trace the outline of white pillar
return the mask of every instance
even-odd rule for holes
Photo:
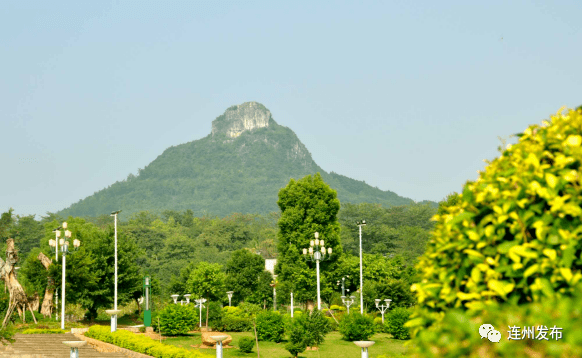
[[[217,358],[222,358],[222,341],[218,341],[216,345],[216,352]]]
[[[363,313],[363,280],[362,259],[362,248],[361,225],[359,225],[359,236],[360,256],[360,309],[362,315]],[[367,351],[366,353],[366,359],[367,357]]]
[[[64,330],[65,328],[65,279],[66,259],[65,252],[63,249],[62,258],[62,300],[61,305],[62,303],[61,316],[61,329]],[[64,250],[64,245],[63,248]]]
[[[115,226],[115,273],[115,279],[114,298],[114,310],[117,310],[117,212],[114,217],[115,222],[114,226]]]
[[[321,311],[320,291],[320,283],[319,264],[319,260],[316,260],[317,278],[317,302],[318,310]]]
[[[368,348],[361,348],[362,352],[362,357],[363,359],[367,359],[368,357]]]

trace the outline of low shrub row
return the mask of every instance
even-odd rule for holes
[[[112,344],[134,351],[160,358],[200,358],[209,357],[196,350],[188,350],[170,345],[166,345],[147,337],[124,330],[119,330],[115,332],[111,332],[109,326],[104,326],[94,325],[84,334],[88,337]]]
[[[66,333],[66,331],[61,329],[27,329],[23,331],[22,334],[62,334]]]

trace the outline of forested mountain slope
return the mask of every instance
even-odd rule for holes
[[[212,122],[212,132],[204,138],[169,148],[135,176],[130,174],[125,181],[117,182],[57,213],[63,216],[98,216],[120,208],[124,219],[133,213],[145,210],[159,213],[164,210],[181,210],[191,209],[196,216],[205,214],[225,216],[231,213],[252,213],[265,214],[278,210],[277,203],[278,190],[287,184],[290,178],[300,179],[306,175],[320,172],[323,178],[333,189],[337,190],[340,201],[352,203],[377,203],[387,206],[403,205],[413,203],[411,199],[401,197],[392,192],[379,189],[333,172],[329,173],[320,168],[313,160],[310,153],[291,129],[277,124],[264,106],[255,102],[249,102],[231,107]]]

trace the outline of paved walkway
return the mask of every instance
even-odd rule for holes
[[[4,346],[0,345],[0,358],[70,358],[70,348],[61,342],[66,341],[78,341],[79,339],[70,332],[65,334],[15,334],[13,338],[16,340],[12,345]],[[102,353],[97,351],[88,344],[79,349],[79,358],[128,358],[122,353]]]

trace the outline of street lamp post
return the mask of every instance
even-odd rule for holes
[[[62,258],[62,281],[61,285],[62,289],[61,312],[61,329],[64,330],[65,328],[65,281],[66,259],[66,254],[70,253],[68,249],[69,249],[69,240],[65,240],[71,238],[71,231],[67,230],[67,222],[63,222],[62,228],[66,230],[64,233],[65,237],[59,239],[60,234],[60,230],[56,230],[56,240],[49,240],[49,245],[55,249],[55,251],[58,251],[59,244],[61,246]],[[77,250],[80,245],[80,241],[76,238],[73,242],[74,250]]]
[[[198,299],[195,299],[196,304],[195,307],[198,307],[200,311],[200,321],[199,325],[201,329],[202,326],[202,308],[205,307],[203,303],[207,302],[206,301],[206,299],[202,298]]]
[[[117,306],[118,272],[118,268],[117,245],[117,217],[121,210],[110,213],[114,218],[114,258],[115,264],[114,295],[114,308],[111,312],[111,318],[112,332],[116,330],[117,326],[117,319],[118,311]]]
[[[59,294],[58,296],[58,291],[55,287],[55,318],[58,322],[58,300]],[[62,227],[58,227],[52,232],[55,232],[55,242],[53,243],[58,243],[58,239],[61,234],[61,231]],[[52,246],[55,251],[55,259],[58,264],[58,245],[54,244],[56,245]],[[49,243],[50,245],[50,240]]]
[[[226,292],[229,300],[229,307],[231,307],[231,300],[234,292],[232,291],[228,291]]]
[[[378,309],[381,312],[382,316],[382,324],[384,324],[384,314],[388,309],[390,305],[391,299],[386,299],[384,300],[386,304],[380,304],[381,300],[382,299],[375,299],[375,304]]]
[[[341,296],[342,301],[343,303],[347,308],[347,312],[349,315],[349,310],[350,306],[354,303],[355,299],[355,296],[352,295],[351,297],[350,295],[348,299],[346,296]]]
[[[342,296],[345,296],[345,290],[346,292],[345,283],[346,278],[349,278],[349,275],[344,276],[346,277],[342,277],[341,282],[342,292]],[[340,284],[340,280],[337,281],[337,286],[341,285]],[[351,290],[347,289],[348,292]]]
[[[362,251],[362,226],[366,226],[366,222],[367,221],[363,220],[361,222],[359,221],[356,222],[359,228],[359,237],[360,259],[360,311],[362,315],[363,313],[363,282]]]
[[[314,233],[315,240],[311,240],[309,249],[303,248],[303,254],[308,260],[316,262],[317,290],[317,302],[318,310],[321,310],[320,289],[320,279],[319,262],[326,259],[326,254],[329,258],[332,253],[332,248],[328,247],[326,252],[326,248],[324,246],[324,240],[318,240],[319,234],[320,233],[316,232]],[[309,257],[306,256],[309,254]]]

